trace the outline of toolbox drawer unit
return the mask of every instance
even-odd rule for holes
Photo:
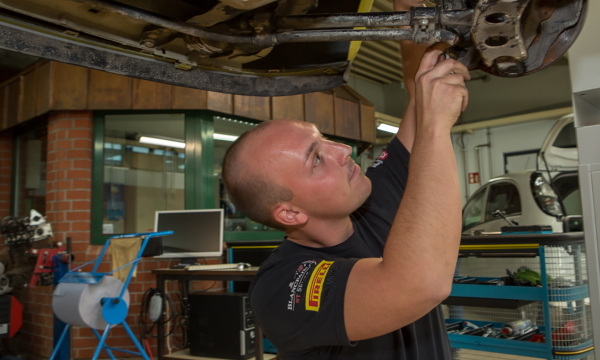
[[[455,279],[450,297],[443,304],[454,360],[499,359],[557,359],[594,359],[594,353],[584,240],[583,233],[561,234],[496,235],[466,236],[462,238]],[[510,336],[502,333],[502,327],[510,323],[521,325],[523,334]]]

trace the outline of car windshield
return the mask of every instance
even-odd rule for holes
[[[558,175],[554,180],[553,185],[555,190],[559,196],[563,204],[566,215],[581,215],[582,211],[581,198],[579,188],[578,177],[577,173],[566,173]]]
[[[486,209],[485,221],[490,221],[494,220],[498,217],[494,213],[499,210],[505,213],[506,216],[515,215],[521,213],[521,203],[519,193],[515,185],[508,183],[499,183],[491,186]]]
[[[484,218],[483,219],[484,197],[487,191],[482,190],[472,198],[469,202],[465,207],[463,213],[463,231],[475,225],[483,222]]]

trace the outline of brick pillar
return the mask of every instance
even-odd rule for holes
[[[90,239],[91,195],[92,133],[92,112],[83,112],[61,111],[52,113],[49,117],[48,126],[46,201],[46,216],[52,226],[55,240],[65,243],[67,236],[73,239],[73,249],[78,262],[84,262]],[[27,341],[29,351],[37,356],[49,357],[53,348],[53,312],[51,307],[53,286],[40,286],[33,289],[27,289],[20,292],[20,299],[24,305],[23,340]]]
[[[4,132],[0,133],[0,219],[6,216],[10,215],[10,204],[12,181],[12,156],[13,140],[11,132]]]
[[[85,111],[62,111],[52,113],[49,120],[48,135],[47,195],[46,196],[48,221],[52,223],[54,234],[57,241],[65,242],[67,237],[71,237],[74,253],[86,252],[90,241],[91,201],[92,157],[92,113]],[[80,262],[84,259],[76,259]]]

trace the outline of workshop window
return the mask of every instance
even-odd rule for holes
[[[29,216],[31,208],[44,215],[46,214],[46,182],[47,126],[44,124],[43,126],[27,130],[27,132],[17,135],[15,143],[15,190],[13,193],[13,201],[14,207],[12,212],[15,217]]]
[[[94,116],[94,146],[92,212],[92,244],[102,244],[110,235],[152,231],[154,227],[154,217],[157,210],[207,209],[220,208],[225,209],[224,241],[267,240],[279,240],[284,236],[283,232],[274,230],[246,219],[229,201],[222,182],[221,171],[223,156],[235,138],[255,126],[259,122],[248,119],[224,115],[210,111],[174,111],[169,112],[163,111],[118,112],[114,111],[96,112]]]
[[[144,114],[142,115],[107,115],[105,118],[103,164],[102,234],[120,234],[152,231],[154,227],[155,210],[176,210],[184,208],[185,134],[185,118],[183,114]]]

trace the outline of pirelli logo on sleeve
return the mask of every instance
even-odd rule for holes
[[[323,284],[325,283],[325,279],[330,268],[334,262],[332,261],[321,261],[316,267],[311,276],[306,290],[307,291],[305,308],[309,311],[319,311],[323,293]]]

